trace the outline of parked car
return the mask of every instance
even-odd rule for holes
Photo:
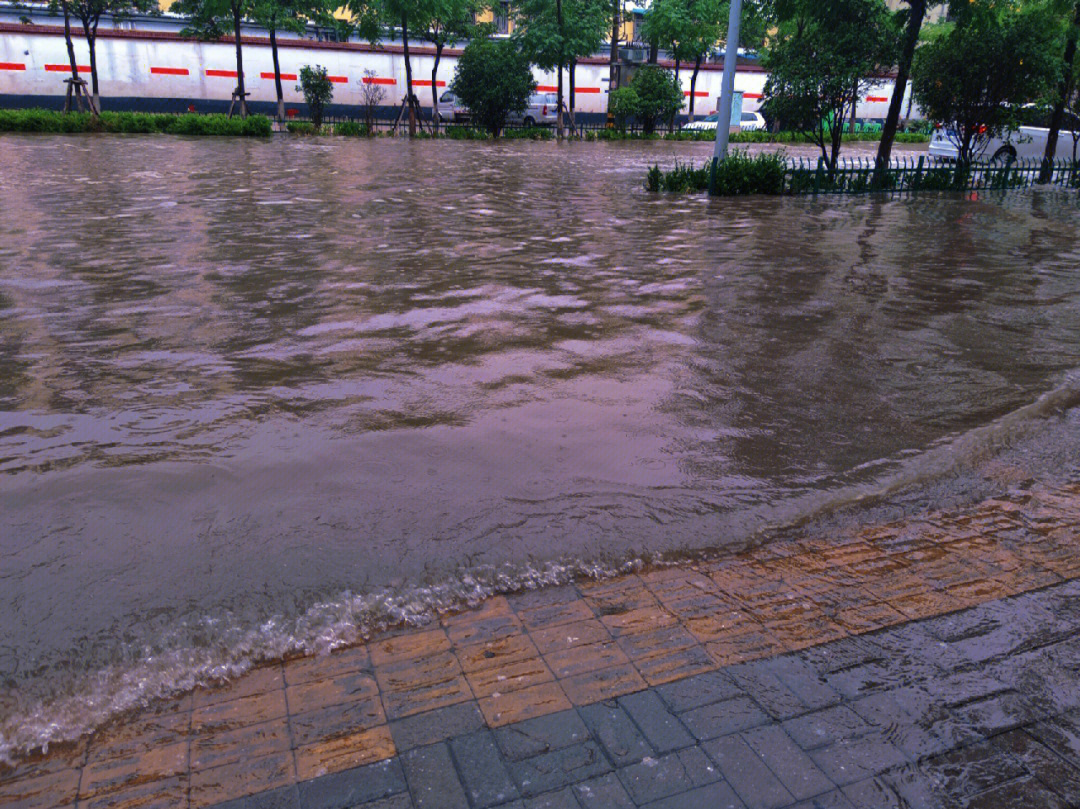
[[[511,113],[506,120],[509,124],[520,124],[528,127],[554,125],[557,120],[557,93],[535,93],[530,96],[527,108],[522,113]],[[453,92],[448,90],[439,97],[437,113],[441,122],[466,122],[470,120],[469,110]]]
[[[719,113],[713,113],[703,118],[689,123],[680,128],[684,131],[715,131],[720,117]],[[744,131],[761,130],[766,128],[765,120],[759,112],[751,112],[745,111],[741,113],[740,129]]]
[[[1031,105],[1020,110],[1019,127],[1014,131],[1003,132],[1001,136],[986,139],[975,159],[993,162],[1010,162],[1018,158],[1041,160],[1044,156],[1050,124],[1051,110]],[[1060,159],[1073,159],[1080,154],[1077,148],[1080,137],[1080,118],[1067,110],[1056,148],[1056,157]],[[935,128],[928,149],[929,155],[946,160],[955,161],[959,154],[953,130],[939,124]]]
[[[469,119],[469,111],[462,103],[460,99],[451,91],[447,89],[439,98],[436,112],[441,123],[456,122],[467,122]]]
[[[508,115],[507,122],[513,124],[521,124],[527,127],[538,126],[550,126],[556,124],[558,108],[558,95],[554,93],[535,93],[530,96],[528,105],[523,113],[512,113]]]

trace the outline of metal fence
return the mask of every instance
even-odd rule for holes
[[[888,169],[875,180],[876,162],[873,158],[843,159],[832,172],[823,158],[794,160],[789,163],[784,185],[786,192],[794,194],[851,194],[886,191],[890,192],[1007,190],[1031,187],[1039,182],[1044,166],[1049,169],[1051,184],[1074,188],[1080,186],[1080,160],[1058,160],[1047,163],[1038,159],[1003,160],[986,163],[946,162],[923,156],[892,161]]]

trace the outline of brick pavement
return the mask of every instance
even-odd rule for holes
[[[115,723],[90,737],[0,771],[0,805],[16,807],[448,807],[810,807],[1080,805],[1080,582],[1080,486],[1037,488],[973,506],[831,537],[775,543],[739,555],[609,580],[490,599],[476,609],[442,617],[435,627],[392,633],[333,655],[266,665],[221,688],[202,690]]]

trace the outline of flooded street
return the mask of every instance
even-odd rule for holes
[[[737,199],[651,197],[642,186],[647,166],[706,158],[713,144],[464,143],[275,138],[265,142],[155,137],[5,137],[0,142],[0,750],[33,743],[50,724],[72,734],[133,703],[290,650],[318,648],[378,625],[502,587],[549,581],[657,553],[745,547],[784,525],[864,495],[915,488],[930,505],[963,496],[969,471],[1022,442],[1032,467],[1069,475],[1078,433],[1074,416],[1080,363],[1080,213],[1075,194],[1053,190],[980,197]]]

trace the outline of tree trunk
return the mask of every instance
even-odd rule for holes
[[[1077,47],[1077,39],[1080,32],[1080,0],[1078,0],[1066,43],[1063,59],[1063,72],[1059,85],[1058,97],[1054,105],[1039,182],[1048,183],[1052,179],[1053,165],[1056,154],[1060,131],[1064,120],[1064,113],[1067,100],[1072,88],[1073,68]]]
[[[576,58],[571,58],[569,65],[569,77],[570,81],[569,94],[569,118],[571,128],[576,129],[575,113],[576,105]]]
[[[557,84],[558,97],[557,114],[557,124],[558,136],[560,140],[565,136],[564,123],[563,80],[563,68],[564,62],[565,40],[563,27],[562,0],[556,0],[556,6],[557,24],[559,36],[559,58]]]
[[[610,109],[611,93],[617,88],[618,64],[618,46],[620,38],[620,5],[623,0],[613,0],[612,15],[612,25],[609,60],[608,107],[608,127],[614,127],[614,119]]]
[[[557,93],[558,97],[557,114],[557,135],[560,140],[565,136],[564,127],[564,116],[563,93],[564,89],[563,80],[563,66],[560,64],[557,68],[558,72],[557,83]]]
[[[441,42],[436,43],[435,55],[431,78],[433,104],[432,119],[433,133],[437,135],[439,124],[438,100],[437,73],[443,47]]]
[[[695,114],[695,94],[696,84],[702,60],[700,53],[695,60],[695,64],[691,79],[689,103],[689,121],[693,122]],[[718,120],[718,127],[721,125]]]
[[[244,77],[241,37],[241,10],[239,4],[235,2],[232,5],[236,54],[237,88],[239,94],[240,114],[242,118],[246,118],[248,114]]]
[[[648,61],[649,64],[658,64],[658,43],[654,41],[649,43],[650,47]]]
[[[97,65],[96,60],[96,40],[97,20],[91,21],[85,18],[82,22],[83,28],[88,47],[91,73],[91,90],[94,109],[100,110],[100,96]]]
[[[403,55],[405,67],[406,79],[406,101],[408,109],[409,131],[410,137],[415,137],[417,129],[417,123],[415,106],[413,102],[413,96],[412,77],[409,50],[407,15],[403,11],[401,21],[402,29]]]
[[[278,50],[276,38],[276,27],[273,23],[277,21],[272,20],[269,29],[269,36],[271,48],[273,66],[275,77],[275,86],[277,102],[277,115],[279,122],[284,122],[285,118],[285,113],[281,75]]]
[[[926,10],[926,0],[909,0],[909,16],[905,30],[903,45],[894,87],[878,150],[875,184],[881,185],[891,160],[891,153],[898,127],[903,100],[906,93],[915,51]]]
[[[69,6],[67,0],[61,0],[61,4],[64,17],[64,24],[66,45],[68,52],[72,78],[75,82],[79,79],[78,66],[75,54],[71,35],[70,14]],[[71,92],[70,89],[65,102],[64,112],[66,113],[70,111],[69,105]]]
[[[681,82],[679,75],[680,67],[680,61],[677,49],[674,64],[674,73],[676,86],[678,87],[681,97],[683,92]],[[679,110],[673,115],[669,121],[669,132],[674,132],[676,118],[681,111],[682,107],[680,106]]]

